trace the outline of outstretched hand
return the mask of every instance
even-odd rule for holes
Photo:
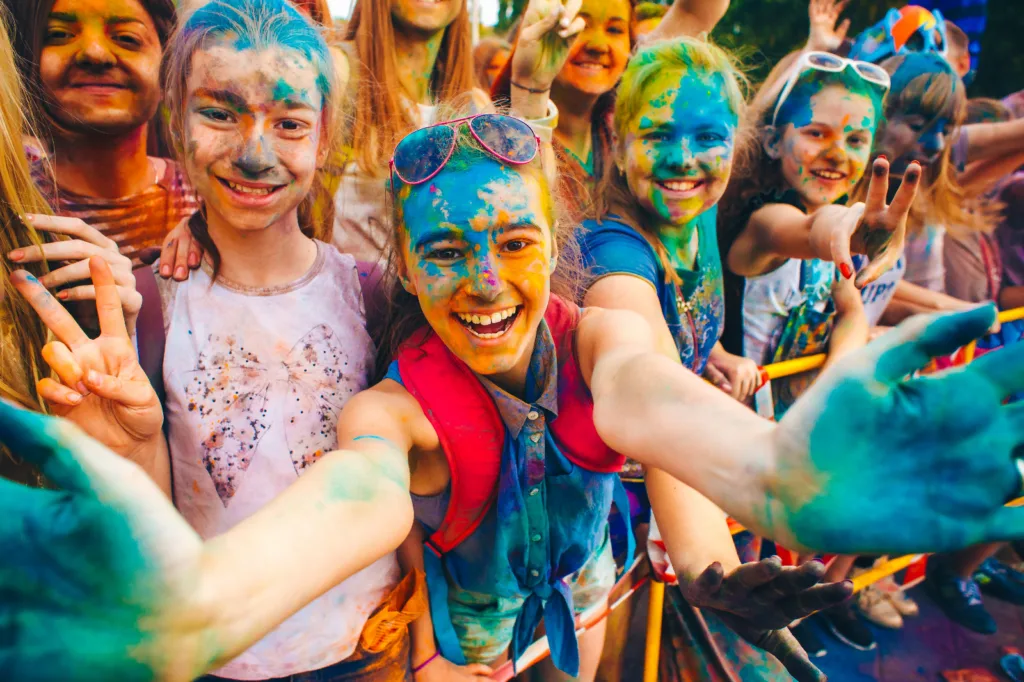
[[[514,90],[518,85],[534,91],[548,91],[567,59],[569,51],[578,34],[585,26],[584,19],[577,16],[583,0],[531,0],[523,15],[522,23],[514,53],[511,73]]]
[[[37,279],[24,270],[15,271],[11,278],[13,285],[30,304],[58,340],[45,344],[41,354],[57,377],[40,379],[36,388],[40,397],[47,402],[52,412],[75,423],[89,435],[123,456],[131,457],[134,452],[160,434],[163,418],[160,402],[139,363],[126,327],[117,285],[106,261],[99,256],[92,256],[87,263],[94,285],[100,336],[91,340],[75,320]]]
[[[744,564],[725,576],[721,564],[715,562],[693,581],[681,589],[688,602],[700,608],[713,610],[721,620],[743,638],[778,658],[798,682],[817,682],[825,679],[819,670],[811,663],[803,649],[785,629],[791,622],[845,601],[852,593],[852,585],[847,582],[820,585],[826,569],[820,562],[812,561],[798,567],[783,567],[777,556],[757,562]]]
[[[1024,343],[983,355],[968,366],[926,376],[912,377],[935,357],[949,354],[986,333],[995,318],[995,308],[987,306],[960,313],[915,317],[828,368],[786,414],[774,436],[775,462],[768,476],[768,500],[764,513],[772,527],[768,534],[789,548],[814,548],[843,554],[936,552],[1024,537],[1024,510],[1003,506],[1022,492],[1022,463],[1014,455],[1024,440],[1024,404],[1004,404],[1004,400],[1024,389]]]
[[[185,607],[204,597],[199,580],[203,543],[143,470],[106,449],[67,421],[22,410],[0,401],[0,441],[15,455],[36,466],[58,490],[31,489],[0,478],[0,543],[5,555],[0,567],[0,665],[4,679],[27,681],[60,680],[165,680],[180,682],[193,679],[215,657],[199,611]]]

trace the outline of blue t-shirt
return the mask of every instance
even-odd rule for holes
[[[695,270],[677,269],[676,273],[682,281],[682,287],[666,280],[665,271],[655,250],[644,236],[629,226],[607,216],[600,223],[588,219],[580,226],[579,237],[583,258],[591,276],[595,280],[607,275],[624,274],[639,277],[653,284],[660,302],[665,320],[673,336],[683,364],[699,375],[703,372],[710,352],[720,338],[724,315],[723,281],[716,231],[717,206],[699,215],[697,228],[699,244]]]

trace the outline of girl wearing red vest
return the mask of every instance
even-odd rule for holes
[[[202,542],[139,469],[62,422],[0,404],[0,442],[40,466],[60,492],[32,490],[0,480],[0,541],[7,551],[0,576],[5,608],[19,629],[0,643],[0,658],[12,679],[188,679],[235,656],[290,614],[400,544],[416,515],[428,527],[430,552],[442,574],[450,620],[434,628],[466,623],[475,599],[485,600],[483,612],[517,603],[511,637],[513,653],[544,617],[556,662],[573,675],[577,659],[571,622],[579,570],[600,566],[615,473],[624,454],[701,492],[750,529],[792,547],[837,552],[915,552],[1024,536],[1023,512],[1001,506],[1021,488],[1021,474],[1011,452],[1024,438],[1016,407],[1000,405],[1007,395],[1024,387],[1024,353],[1017,346],[981,357],[967,369],[924,379],[905,379],[935,355],[948,352],[986,331],[994,317],[991,308],[911,322],[832,367],[776,425],[762,419],[658,352],[643,318],[629,311],[581,310],[551,294],[568,290],[554,265],[572,260],[571,226],[559,225],[533,132],[520,120],[487,114],[426,128],[407,137],[396,149],[393,168],[399,282],[391,297],[402,314],[393,316],[389,351],[399,350],[390,377],[349,401],[338,421],[339,450],[325,455],[264,509],[217,538]],[[749,592],[741,607],[721,614],[733,628],[784,657],[802,681],[815,673],[774,627],[845,596],[850,587],[817,586],[821,569],[783,569],[771,562],[741,568],[725,579],[715,563],[686,592],[703,608],[720,609],[734,589]],[[105,382],[143,392],[146,383],[129,349],[112,280],[99,260],[93,263],[103,334],[97,341],[78,337],[65,352]],[[655,512],[677,501],[674,489],[651,497]],[[132,439],[132,413],[121,409],[119,428]],[[680,537],[665,534],[669,553],[680,554]],[[463,540],[480,548],[472,558],[459,551]],[[53,311],[26,285],[48,318]],[[440,665],[434,653],[416,666]]]

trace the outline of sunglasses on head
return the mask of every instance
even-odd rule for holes
[[[498,114],[482,114],[440,123],[417,130],[404,137],[397,145],[389,165],[391,172],[407,185],[416,185],[424,183],[436,176],[450,160],[455,148],[458,128],[463,125],[467,126],[477,143],[491,155],[503,162],[514,165],[527,164],[536,158],[540,145],[539,137],[527,123],[514,117]]]
[[[871,63],[847,59],[827,52],[812,51],[802,54],[794,67],[781,92],[776,104],[771,121],[772,126],[776,125],[778,115],[783,105],[803,74],[809,71],[816,71],[832,73],[840,73],[851,67],[857,75],[865,81],[880,87],[886,92],[891,88],[891,82],[889,74],[881,67]]]

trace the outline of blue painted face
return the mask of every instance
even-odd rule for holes
[[[673,70],[657,76],[644,88],[642,95],[646,100],[634,120],[629,122],[621,147],[624,158],[620,160],[630,190],[646,210],[672,225],[685,225],[717,203],[726,189],[732,166],[737,118],[724,94],[726,88],[722,74],[699,75],[689,71]]]
[[[401,185],[398,192],[402,250],[407,290],[417,297],[428,323],[452,351],[476,372],[494,377],[527,365],[538,326],[547,306],[550,275],[555,265],[548,189],[531,170],[517,170],[489,157],[475,154],[453,159],[433,180],[416,186]]]

